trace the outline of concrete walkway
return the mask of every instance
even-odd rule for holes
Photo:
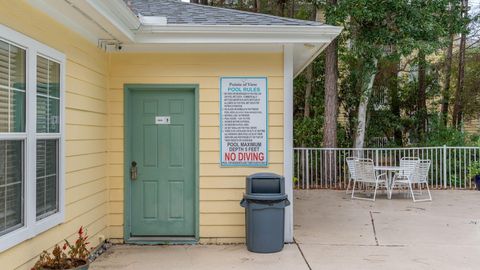
[[[295,237],[312,269],[390,269],[480,269],[480,192],[472,191],[439,191],[433,193],[433,202],[414,203],[400,194],[394,195],[393,200],[387,200],[385,195],[378,197],[377,202],[353,201],[342,191],[300,191],[296,193],[295,216]]]
[[[292,269],[309,270],[295,244],[291,244],[286,246],[282,252],[274,254],[256,254],[248,252],[244,245],[214,245],[174,246],[129,246],[127,245],[115,246],[108,251],[93,263],[89,270],[112,269],[176,269],[212,270],[231,269],[246,269],[250,270],[259,269],[271,270],[284,269]]]
[[[376,202],[353,201],[342,191],[312,190],[295,192],[295,237],[297,244],[286,245],[283,251],[275,254],[256,254],[247,252],[244,245],[149,246],[136,246],[122,245],[114,246],[91,265],[91,270],[108,269],[193,269],[197,270],[230,269],[270,269],[274,270],[289,269],[383,269],[479,269],[480,262],[480,192],[470,191],[438,191],[433,193],[434,201],[425,203],[413,203],[410,199],[397,194],[392,200],[387,200],[384,195],[379,196]]]

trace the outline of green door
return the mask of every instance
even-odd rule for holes
[[[130,206],[131,226],[130,231],[131,237],[193,237],[195,233],[195,110],[195,97],[193,91],[183,90],[143,90],[131,92],[130,111],[131,115],[129,127],[131,136],[129,146],[130,160],[126,160],[127,166],[131,166],[132,162],[136,162],[137,174],[136,179],[132,179],[132,173],[128,176],[131,190]]]

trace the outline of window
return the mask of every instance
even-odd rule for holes
[[[8,140],[0,141],[0,169],[1,173],[0,178],[0,235],[4,234],[23,226],[23,209],[24,207],[22,198],[24,197],[24,179],[22,170],[23,156],[23,141]]]
[[[36,116],[37,122],[36,129],[37,135],[43,139],[37,140],[36,155],[37,160],[36,165],[36,218],[38,220],[58,211],[58,177],[57,166],[58,160],[57,145],[60,138],[59,127],[60,89],[60,64],[50,60],[41,56],[37,56],[37,64],[36,75],[37,81]]]
[[[0,40],[0,131],[6,135],[4,139],[0,141],[0,236],[14,230],[24,225],[24,199],[24,175],[23,171],[24,159],[24,145],[26,137],[25,128],[25,85],[25,73],[26,69],[25,58],[25,50],[13,45]],[[19,134],[22,136],[8,136],[14,134]]]
[[[63,94],[65,58],[63,54],[0,24],[0,252],[38,234],[62,222],[64,217],[63,191]]]

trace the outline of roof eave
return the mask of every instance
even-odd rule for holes
[[[245,50],[250,50],[249,47],[256,46],[262,46],[279,47],[277,45],[292,44],[296,53],[294,64],[295,77],[334,39],[341,33],[342,27],[323,25],[310,25],[306,26],[294,25],[195,25],[183,24],[152,25],[148,26],[142,25],[137,17],[126,5],[123,0],[70,0],[66,1],[50,0],[28,0],[32,5],[48,14],[61,23],[84,36],[94,44],[103,39],[113,39],[133,48],[138,47],[138,51],[142,51],[143,46],[171,46],[178,44],[193,45],[191,49],[209,47],[213,44],[221,44],[242,45]]]
[[[341,32],[342,28],[328,25],[301,26],[287,25],[199,25],[175,24],[152,26],[142,25],[137,17],[128,7],[123,0],[71,0],[67,2],[54,0],[27,0],[32,4],[46,12],[62,23],[74,29],[95,43],[95,38],[91,33],[98,33],[107,32],[107,34],[97,34],[99,40],[112,36],[120,42],[126,44],[133,44],[137,43],[144,44],[201,43],[222,43],[264,44],[311,43],[324,43],[329,42]],[[67,12],[66,6],[88,15],[88,19],[73,21],[62,17],[58,15]],[[94,29],[95,24],[102,29]]]
[[[341,32],[342,28],[329,26],[327,27],[308,27],[306,30],[305,27],[250,27],[233,27],[231,28],[223,26],[165,26],[161,27],[150,27],[135,31],[134,43],[156,43],[160,44],[165,43],[224,43],[263,44],[268,43],[272,44],[311,43],[329,43]]]
[[[133,43],[156,43],[160,44],[185,43],[240,43],[252,44],[259,43],[263,44],[268,43],[284,44],[289,43],[319,43],[330,42],[341,32],[342,28],[334,26],[324,25],[307,26],[289,25],[201,25],[175,24],[152,26],[142,25],[137,17],[128,7],[123,0],[87,0],[88,4],[104,17],[122,33]]]

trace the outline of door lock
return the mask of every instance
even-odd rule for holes
[[[130,174],[131,180],[136,180],[137,178],[138,173],[137,170],[137,163],[134,161],[132,161],[130,170]]]

